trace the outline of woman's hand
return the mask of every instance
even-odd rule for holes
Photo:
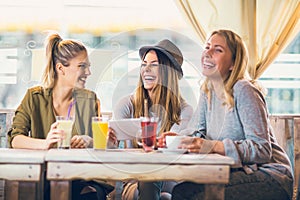
[[[63,131],[62,130],[58,130],[57,128],[58,124],[58,122],[55,122],[51,125],[50,130],[47,135],[45,142],[45,146],[44,149],[46,149],[53,148],[56,143],[57,145],[57,141],[58,142],[62,139],[61,136],[63,133]]]
[[[168,136],[174,136],[178,135],[177,133],[168,131],[169,132],[163,132],[157,139],[157,147],[160,148],[165,148],[166,146],[166,141],[165,137]]]
[[[90,144],[92,140],[93,139],[86,135],[74,135],[71,139],[71,148],[87,148]]]
[[[117,147],[118,143],[116,135],[114,129],[113,129],[109,127],[108,132],[108,140],[107,145],[109,148],[116,147]]]
[[[189,152],[194,153],[218,153],[222,155],[226,154],[225,153],[224,146],[222,142],[221,141],[213,140],[209,140],[201,138],[193,137],[185,137],[187,138],[183,138],[181,142],[180,148],[184,149],[188,149]]]
[[[186,137],[181,140],[181,145],[178,147],[184,149],[188,149],[189,152],[195,153],[199,153],[202,146],[203,142],[204,139],[200,138],[190,137]]]

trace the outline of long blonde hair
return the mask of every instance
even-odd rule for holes
[[[180,122],[181,107],[180,106],[183,100],[180,93],[179,86],[178,72],[172,65],[170,61],[164,54],[157,50],[155,50],[158,58],[159,66],[159,71],[160,77],[157,84],[153,90],[154,96],[153,102],[150,98],[147,91],[144,87],[141,75],[139,79],[137,88],[134,94],[134,98],[132,100],[134,107],[134,117],[139,117],[144,116],[144,99],[148,99],[148,106],[161,120],[161,127],[159,131],[159,134],[166,131],[169,131],[174,123],[179,124]],[[147,53],[147,51],[144,55],[143,60]]]
[[[245,78],[249,79],[247,68],[248,66],[248,53],[244,43],[239,35],[229,30],[219,30],[212,32],[212,33],[209,38],[216,34],[225,38],[226,43],[232,55],[233,68],[228,77],[223,80],[224,86],[225,102],[229,107],[230,108],[234,107],[233,91],[233,87],[237,81]],[[212,88],[210,81],[206,77],[206,79],[201,87],[201,88],[207,95],[210,100],[211,94],[211,86]]]
[[[54,85],[57,78],[57,75],[55,67],[57,63],[61,63],[65,66],[69,66],[69,60],[75,57],[80,53],[83,51],[87,52],[87,50],[85,46],[80,42],[75,40],[67,39],[68,40],[63,40],[58,33],[50,33],[47,38],[46,41],[46,66],[43,73],[42,78],[42,84],[45,89],[48,88],[53,88]]]

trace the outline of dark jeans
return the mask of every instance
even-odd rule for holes
[[[122,197],[122,199],[127,200],[134,200],[138,199],[143,200],[160,200],[171,199],[171,193],[173,188],[176,183],[177,182],[171,181],[167,181],[147,182],[130,181],[126,182],[123,188]]]
[[[72,200],[106,200],[106,196],[113,190],[113,187],[108,185],[102,185],[96,182],[92,181],[75,180],[73,181],[72,182]],[[44,200],[50,200],[50,183],[49,181],[45,181],[45,185]],[[90,186],[96,189],[97,192],[91,192],[84,194],[80,194],[82,190],[85,186]]]
[[[266,173],[259,171],[257,171],[252,174],[247,175],[244,171],[238,171],[230,173],[230,179],[229,183],[225,187],[225,200],[253,200],[251,199],[259,200],[288,200],[289,197],[286,191],[281,187],[279,183]],[[173,190],[172,197],[173,200],[197,200],[204,199],[204,185],[190,182],[184,182],[175,186]]]
[[[108,193],[104,187],[97,183],[93,181],[89,181],[77,180],[76,181],[72,181],[72,200],[106,200],[106,197]],[[83,188],[87,186],[90,186],[96,189],[97,192],[91,192],[84,194],[80,194]]]
[[[153,200],[158,200],[160,199],[160,195],[163,183],[164,182],[138,182],[139,199],[144,200],[148,200],[146,199]]]

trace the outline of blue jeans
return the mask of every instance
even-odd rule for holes
[[[134,200],[138,199],[145,200],[156,200],[171,199],[171,193],[173,188],[176,183],[177,182],[171,181],[167,181],[147,182],[130,181],[126,182],[123,188],[122,197],[122,199],[127,200]]]
[[[231,172],[230,177],[229,183],[225,185],[225,200],[253,200],[251,199],[260,200],[288,200],[289,196],[285,190],[281,187],[279,183],[266,173],[259,171],[257,171],[252,174],[247,174],[243,171],[238,171],[234,172]],[[184,182],[175,186],[172,193],[172,200],[197,200],[204,199],[204,185],[190,182]]]

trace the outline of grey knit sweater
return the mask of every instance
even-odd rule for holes
[[[246,173],[250,174],[255,170],[260,170],[267,173],[280,183],[283,188],[292,196],[293,176],[290,162],[287,155],[282,148],[278,145],[268,118],[268,113],[265,100],[262,94],[247,80],[240,80],[233,86],[234,107],[230,109],[223,104],[223,101],[218,98],[215,93],[212,93],[211,102],[208,104],[208,99],[206,94],[202,92],[199,101],[198,107],[195,114],[198,119],[198,127],[206,132],[207,138],[214,140],[219,140],[223,142],[226,156],[232,157],[235,162],[235,167],[243,167]]]

